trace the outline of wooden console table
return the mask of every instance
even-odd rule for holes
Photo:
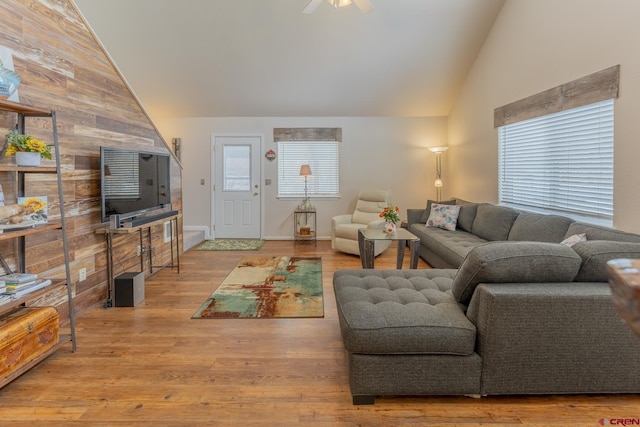
[[[115,279],[113,272],[113,239],[114,235],[129,235],[134,233],[138,233],[141,248],[147,248],[144,252],[140,254],[140,271],[144,272],[145,252],[147,255],[150,274],[153,274],[153,268],[163,268],[167,267],[176,268],[179,275],[180,271],[180,264],[179,253],[180,249],[179,242],[178,220],[182,215],[178,214],[172,216],[166,217],[137,226],[129,227],[112,228],[108,226],[103,228],[97,229],[96,233],[105,235],[107,243],[107,265],[108,281],[109,285],[107,301],[104,307],[109,307],[113,306]],[[171,260],[169,264],[157,266],[153,266],[152,249],[151,228],[156,225],[162,224],[168,221],[175,224],[175,237],[174,234],[174,226],[170,227],[170,241],[171,239],[170,254]],[[145,229],[146,233],[148,246],[144,246],[144,241]],[[176,254],[174,258],[174,241]]]
[[[622,318],[629,327],[636,335],[640,336],[640,260],[636,259],[618,259],[607,262],[607,270],[614,304],[618,312]]]

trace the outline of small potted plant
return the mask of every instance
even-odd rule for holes
[[[8,146],[5,154],[6,158],[15,155],[16,157],[16,164],[22,166],[39,166],[40,164],[41,158],[50,159],[52,158],[51,147],[43,142],[28,135],[18,133],[18,132],[14,130],[7,134],[7,140]]]
[[[383,211],[378,215],[385,220],[385,226],[384,231],[390,234],[396,232],[396,224],[400,219],[399,213],[400,211],[398,207],[393,205],[388,205],[390,206],[385,207]]]

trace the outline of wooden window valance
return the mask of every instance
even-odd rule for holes
[[[601,101],[618,97],[619,87],[619,75],[620,65],[611,67],[542,92],[495,109],[494,114],[494,127],[498,127],[586,105]]]
[[[342,128],[274,128],[274,142],[285,141],[333,141],[342,142]]]

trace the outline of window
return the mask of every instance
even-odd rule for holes
[[[338,141],[278,141],[278,197],[303,197],[305,190],[305,179],[300,174],[300,167],[304,164],[310,165],[312,175],[307,178],[308,197],[339,197],[339,172]]]
[[[223,191],[251,191],[250,185],[251,183],[251,145],[225,145],[223,147]]]
[[[613,123],[614,117],[613,98],[602,101],[498,127],[499,143],[499,198],[501,203],[515,206],[524,209],[557,212],[583,220],[611,225],[613,217],[613,152],[614,146]]]

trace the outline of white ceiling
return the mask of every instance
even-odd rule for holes
[[[376,116],[446,116],[505,0],[371,0],[375,8],[372,13],[362,14],[355,5],[335,10],[325,1],[311,16],[301,13],[309,0],[74,0],[77,5],[136,94],[152,117],[229,117]]]

